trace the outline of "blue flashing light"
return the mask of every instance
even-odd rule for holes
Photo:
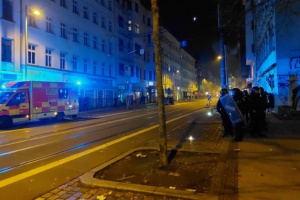
[[[82,83],[79,81],[77,81],[77,85],[80,85]]]
[[[181,41],[180,44],[181,48],[188,46],[187,45],[187,41],[185,40]]]

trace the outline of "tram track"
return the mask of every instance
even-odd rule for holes
[[[38,141],[43,139],[52,138],[56,136],[63,135],[70,133],[77,132],[77,134],[65,138],[65,140],[83,137],[85,137],[89,134],[92,134],[96,132],[101,132],[108,131],[113,128],[121,130],[113,134],[108,135],[97,139],[82,143],[57,151],[19,163],[14,165],[2,167],[0,169],[0,174],[4,173],[23,166],[31,164],[53,157],[76,150],[84,147],[88,149],[92,144],[99,143],[108,139],[116,137],[121,137],[126,134],[132,132],[138,131],[141,127],[141,126],[123,130],[120,128],[123,126],[123,122],[127,120],[132,120],[138,118],[142,118],[148,116],[151,118],[155,117],[150,115],[158,114],[154,111],[143,114],[131,116],[129,117],[110,120],[102,116],[105,120],[100,122],[96,119],[88,120],[84,121],[88,124],[80,124],[80,126],[75,127],[71,128],[67,128],[54,131],[46,132],[40,135],[36,135],[28,138],[18,140],[18,141],[9,142],[0,145],[0,157],[4,157],[10,155],[15,154],[32,149],[40,148],[45,145],[57,144],[62,141],[55,140],[51,142],[43,143],[37,145],[33,145],[23,148],[19,148],[16,150],[8,151],[4,150],[12,146],[28,144],[28,145],[33,141]],[[79,132],[83,130],[90,129],[95,127],[98,131],[89,131],[82,134]],[[181,111],[180,110],[170,111],[168,114]],[[148,126],[152,126],[153,126],[150,122]],[[144,129],[147,126],[143,125]]]

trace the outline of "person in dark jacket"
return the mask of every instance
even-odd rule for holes
[[[234,101],[243,116],[243,113],[245,109],[244,100],[244,96],[242,91],[238,88],[233,88],[232,91],[232,96]],[[234,126],[234,130],[235,136],[233,140],[236,141],[242,141],[244,136],[243,130],[244,124],[244,119],[242,119],[242,121],[235,124]]]
[[[250,118],[251,122],[250,125],[251,131],[250,135],[254,137],[259,136],[265,136],[262,132],[263,130],[265,119],[264,120],[265,103],[263,99],[264,98],[261,98],[259,90],[259,87],[255,86],[251,89],[250,97],[249,100],[250,100],[249,104],[250,110]]]
[[[234,134],[233,133],[233,127],[230,119],[220,100],[223,96],[228,94],[228,93],[227,89],[222,89],[220,92],[220,97],[217,103],[217,111],[220,115],[221,116],[223,129],[222,137],[226,137],[226,136]]]

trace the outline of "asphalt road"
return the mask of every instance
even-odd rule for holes
[[[79,176],[85,172],[131,149],[138,147],[147,141],[158,138],[158,134],[157,129],[158,125],[158,113],[157,106],[145,106],[128,110],[120,109],[111,109],[99,110],[94,112],[82,113],[78,119],[74,120],[66,120],[60,123],[46,122],[39,122],[23,124],[19,124],[9,130],[1,130],[0,137],[0,199],[6,199],[10,200],[19,199],[33,199]],[[207,109],[205,107],[207,100],[202,101],[188,102],[177,104],[170,106],[166,106],[167,132],[185,123],[201,116],[206,117]]]

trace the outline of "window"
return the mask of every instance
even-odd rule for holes
[[[135,33],[139,34],[140,30],[139,28],[139,24],[135,24]]]
[[[105,74],[105,63],[102,63],[101,70],[101,75],[104,76]]]
[[[78,9],[77,0],[73,0],[73,13],[78,14],[79,14]]]
[[[101,48],[103,52],[106,52],[106,45],[105,40],[102,40],[101,43]]]
[[[124,41],[121,39],[119,39],[119,50],[120,52],[124,52]]]
[[[136,67],[136,77],[139,77],[140,71],[139,67],[137,65]]]
[[[139,13],[139,7],[138,3],[135,2],[135,12]]]
[[[101,17],[101,28],[105,28],[104,29],[106,28],[105,19],[104,17]]]
[[[93,74],[97,74],[97,61],[93,61]]]
[[[19,106],[19,104],[24,103],[26,99],[26,93],[24,92],[19,92],[15,94],[10,100],[7,104],[7,106]]]
[[[119,66],[119,74],[120,76],[124,76],[125,74],[125,68],[124,64],[120,63]]]
[[[67,8],[66,7],[66,0],[60,0],[60,6]]]
[[[85,46],[89,46],[89,36],[87,32],[84,32],[84,44]]]
[[[89,19],[88,14],[88,8],[87,7],[83,7],[83,16],[85,19]]]
[[[84,59],[84,66],[83,67],[84,73],[87,73],[88,69],[88,60],[86,59]]]
[[[59,90],[58,88],[59,95],[58,93],[59,99],[67,99],[68,97],[68,89],[64,88],[60,88]]]
[[[31,13],[28,17],[28,26],[37,27],[35,16],[32,14]]]
[[[124,28],[124,18],[122,16],[118,16],[118,24],[120,28]]]
[[[149,17],[147,20],[147,25],[150,26],[151,26],[151,19]]]
[[[130,68],[130,76],[133,77],[134,77],[134,67],[132,65]]]
[[[96,12],[93,12],[93,22],[94,24],[98,24],[98,16]]]
[[[46,49],[45,56],[45,66],[47,67],[51,67],[52,65],[52,50],[48,49]]]
[[[77,71],[77,66],[78,62],[77,64],[78,60],[76,59],[79,59],[75,56],[73,56],[72,63],[73,71]]]
[[[60,55],[60,69],[65,69],[65,64],[66,54],[61,52]]]
[[[13,21],[13,4],[12,6],[13,2],[10,0],[3,0],[2,14],[2,18],[6,20]]]
[[[78,35],[78,29],[77,28],[73,28],[72,32],[73,30],[73,41],[75,42],[79,42]]]
[[[135,54],[140,55],[141,46],[135,43]]]
[[[94,49],[98,49],[98,38],[95,36],[93,36],[93,47]]]
[[[12,40],[8,39],[6,39],[2,38],[1,47],[1,60],[5,62],[12,62]]]
[[[112,10],[112,4],[111,0],[108,0],[108,8],[111,12]]]
[[[61,37],[67,39],[66,29],[66,25],[63,23],[61,23],[60,26]]]
[[[112,27],[112,23],[113,22],[109,21],[108,30],[111,32],[113,32]]]
[[[28,45],[28,64],[35,64],[35,59],[36,51],[36,47],[33,45]]]
[[[112,50],[112,44],[113,43],[109,42],[109,54],[111,55],[113,53]]]
[[[112,65],[109,65],[109,69],[108,74],[109,72],[109,77],[112,77]]]
[[[52,33],[52,18],[48,17],[46,17],[46,32]]]
[[[152,71],[149,71],[149,81],[153,80],[152,77]]]

